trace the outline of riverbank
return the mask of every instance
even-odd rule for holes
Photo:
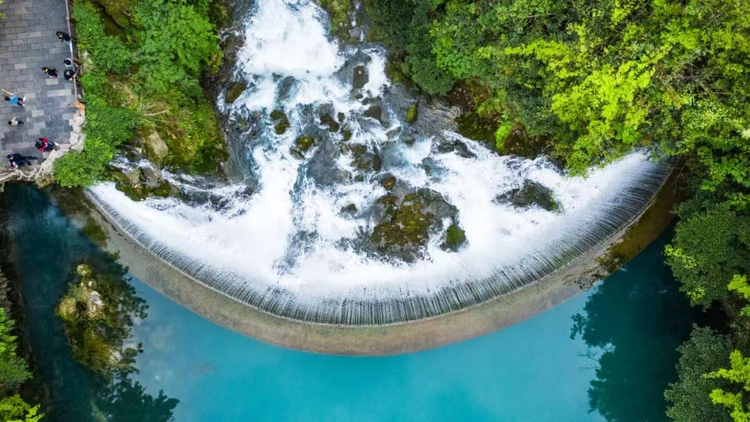
[[[570,264],[526,287],[475,306],[439,316],[410,322],[379,326],[364,326],[350,327],[307,323],[280,317],[263,312],[209,288],[144,249],[88,200],[86,206],[91,212],[85,224],[90,225],[93,219],[103,232],[98,236],[105,250],[116,255],[122,264],[130,269],[131,273],[159,292],[196,313],[218,324],[266,342],[289,348],[329,354],[352,355],[391,355],[424,350],[469,339],[510,326],[546,310],[572,297],[602,279],[628,261],[662,232],[671,223],[671,213],[655,211],[671,209],[676,198],[672,191],[678,182],[677,174],[673,174],[657,195],[641,213],[617,233]],[[631,247],[624,247],[623,242],[631,243]],[[647,232],[641,229],[645,226],[651,227]]]

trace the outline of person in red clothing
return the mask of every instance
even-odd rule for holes
[[[52,150],[58,145],[54,142],[50,142],[47,138],[38,138],[38,139],[35,143],[36,148],[41,152],[47,152]]]

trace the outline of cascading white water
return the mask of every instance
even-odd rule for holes
[[[200,190],[222,199],[220,208],[214,202],[155,198],[134,203],[107,182],[90,189],[90,196],[140,244],[198,281],[243,302],[276,315],[312,322],[351,325],[395,323],[444,314],[511,292],[557,270],[614,234],[641,212],[664,181],[668,169],[650,162],[644,154],[634,153],[602,169],[593,170],[587,178],[569,177],[544,158],[533,160],[498,155],[481,144],[440,128],[413,130],[403,120],[404,109],[392,94],[385,72],[384,50],[376,46],[341,47],[327,36],[324,12],[309,0],[258,0],[246,21],[245,44],[238,57],[237,76],[249,82],[249,88],[232,105],[218,104],[233,120],[255,120],[253,127],[231,141],[244,145],[246,173],[257,187],[252,195],[241,194],[247,189],[243,184],[217,186],[175,177],[170,180],[185,190]],[[357,246],[379,224],[367,210],[389,191],[379,182],[386,173],[395,176],[403,189],[427,188],[458,209],[456,221],[465,232],[468,244],[454,253],[441,247],[449,221],[435,229],[414,262],[403,262]],[[519,208],[497,198],[531,180],[550,189],[559,210],[548,211],[538,207]],[[382,167],[358,169],[355,155],[343,144],[367,146],[367,150],[382,156]],[[315,121],[321,110],[338,116],[351,133],[351,140]],[[302,159],[291,150],[300,135],[314,135],[320,141]],[[270,113],[276,109],[284,110],[291,124],[286,133],[277,136]],[[351,67],[365,64],[369,81],[353,89]],[[383,107],[383,123],[364,115],[374,102]],[[464,144],[466,151],[441,152],[437,145],[443,142]],[[341,209],[351,204],[359,211],[345,214]],[[410,135],[414,142],[403,142]]]

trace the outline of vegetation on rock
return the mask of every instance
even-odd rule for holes
[[[135,289],[123,280],[125,273],[95,273],[89,265],[81,264],[75,269],[78,280],[70,285],[68,291],[58,304],[57,313],[63,320],[66,333],[70,342],[74,357],[85,366],[101,374],[110,375],[130,369],[139,350],[125,345],[127,340],[131,338],[131,328],[135,318],[142,319],[146,317],[147,304],[135,294]]]

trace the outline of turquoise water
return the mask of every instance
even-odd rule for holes
[[[692,316],[668,269],[663,266],[661,254],[666,235],[595,289],[522,323],[477,339],[424,352],[393,357],[373,358],[337,357],[298,352],[265,344],[214,325],[158,294],[137,279],[129,280],[150,306],[148,318],[134,326],[134,335],[145,351],[137,359],[138,372],[109,391],[106,382],[78,365],[72,358],[59,318],[54,316],[54,307],[71,279],[73,266],[85,259],[103,269],[116,265],[80,233],[43,192],[27,187],[9,186],[0,198],[0,211],[11,252],[10,259],[20,277],[28,315],[27,326],[39,375],[51,389],[47,421],[93,421],[92,408],[101,410],[112,421],[167,421],[171,412],[176,421],[559,421],[663,421],[663,388],[674,378],[675,346],[687,337]],[[570,339],[574,324],[583,334]]]

